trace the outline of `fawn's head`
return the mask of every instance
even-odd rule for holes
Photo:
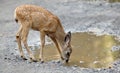
[[[64,59],[67,63],[69,60],[70,56],[72,52],[71,41],[71,32],[68,32],[65,37],[64,40],[64,45],[63,50],[64,48],[63,55]]]

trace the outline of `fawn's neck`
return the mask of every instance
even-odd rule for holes
[[[64,46],[64,42],[65,36],[66,35],[64,30],[63,27],[59,26],[56,33],[56,39],[61,48],[61,51]]]

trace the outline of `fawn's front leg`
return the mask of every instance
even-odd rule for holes
[[[22,32],[22,39],[24,46],[27,51],[29,55],[31,60],[35,62],[37,61],[30,50],[27,43],[27,39],[29,31],[29,27],[24,26]],[[24,25],[25,25],[25,24],[24,23]]]
[[[61,50],[56,39],[54,38],[56,37],[50,37],[54,43],[57,48],[58,51],[60,55],[62,60],[64,60],[64,58],[62,56]]]

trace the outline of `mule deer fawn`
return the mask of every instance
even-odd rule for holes
[[[21,40],[23,44],[27,51],[29,55],[31,60],[33,61],[37,61],[36,60],[29,48],[27,43],[27,39],[30,28],[31,29],[35,30],[40,32],[40,35],[41,45],[39,58],[42,62],[44,61],[43,54],[43,50],[45,42],[45,36],[46,36],[50,37],[52,41],[53,41],[57,48],[61,57],[61,59],[66,61],[67,63],[69,60],[69,58],[72,51],[71,42],[70,44],[71,40],[71,32],[69,32],[66,34],[64,30],[58,17],[52,14],[52,13],[45,9],[39,6],[33,5],[20,5],[22,6],[18,6],[15,10],[14,14],[15,20],[18,24],[19,22],[20,27],[16,35],[16,39],[18,44],[18,46],[20,53],[21,56],[25,61],[26,59],[23,52],[21,42]]]

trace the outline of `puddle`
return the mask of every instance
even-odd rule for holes
[[[120,2],[120,0],[109,0],[110,3],[116,2]]]
[[[120,45],[120,42],[116,40],[115,41],[115,37],[109,35],[97,36],[91,33],[73,33],[72,36],[72,43],[73,51],[71,55],[70,62],[66,65],[68,66],[72,66],[76,65],[81,67],[90,68],[99,68],[106,67],[110,66],[112,62],[119,58],[119,56],[120,52],[112,52],[111,49],[114,45],[115,46]],[[45,61],[56,60],[60,59],[57,49],[53,44],[49,45],[46,45],[44,49],[44,57]],[[36,47],[36,49],[34,51],[35,56],[38,60],[39,51],[38,47]]]

